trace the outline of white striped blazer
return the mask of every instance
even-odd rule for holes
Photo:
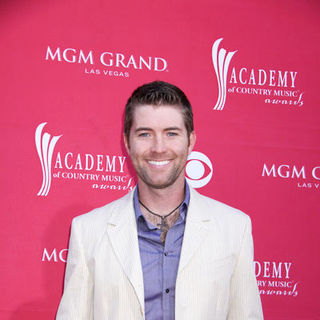
[[[240,211],[202,195],[190,187],[190,200],[176,284],[175,320],[257,320],[263,319],[262,309],[253,267],[253,245],[250,218]],[[125,196],[107,205],[75,218],[72,225],[66,271],[64,292],[58,310],[56,320],[145,320],[143,279],[133,202],[133,191]]]

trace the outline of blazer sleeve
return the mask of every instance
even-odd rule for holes
[[[64,292],[57,313],[56,320],[93,320],[93,282],[92,275],[90,274],[84,251],[82,235],[79,221],[75,218],[72,223],[67,262],[64,286]]]
[[[246,215],[246,221],[242,239],[240,249],[235,268],[231,281],[230,296],[230,303],[228,316],[228,320],[263,320],[263,315],[260,297],[257,284],[254,270],[253,253],[253,242],[251,228],[251,219]]]

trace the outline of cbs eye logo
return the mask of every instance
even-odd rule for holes
[[[206,185],[212,179],[213,169],[212,164],[210,160],[207,156],[202,153],[194,151],[187,157],[186,172],[186,177],[187,181],[191,187],[196,188],[200,188]]]

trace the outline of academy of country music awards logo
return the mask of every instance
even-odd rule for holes
[[[218,98],[213,110],[223,110],[226,102],[227,93],[261,97],[264,103],[281,106],[302,107],[304,103],[303,98],[303,92],[297,88],[296,84],[298,77],[298,71],[286,70],[266,69],[262,67],[257,69],[246,66],[233,66],[229,72],[230,63],[237,50],[228,52],[223,48],[218,49],[223,37],[213,42],[212,51],[212,61],[218,84]]]
[[[46,122],[38,125],[35,132],[35,143],[41,166],[43,175],[42,184],[37,194],[39,196],[47,196],[50,190],[52,179],[61,179],[65,181],[75,180],[83,182],[89,183],[91,188],[99,190],[131,191],[134,187],[134,183],[133,179],[125,169],[126,156],[120,155],[109,155],[85,153],[85,154],[70,152],[63,153],[59,151],[53,159],[54,148],[62,135],[52,136],[47,132],[43,132]],[[212,177],[213,171],[213,167],[209,158],[201,152],[193,151],[189,156],[187,160],[186,171],[186,178],[189,184],[195,188],[200,188],[208,184]]]
[[[158,72],[168,72],[168,64],[165,58],[150,56],[144,56],[107,51],[97,52],[94,50],[87,50],[72,48],[66,48],[47,46],[45,56],[45,60],[50,61],[54,61],[62,63],[77,64],[85,65],[83,71],[85,74],[99,76],[108,77],[129,78],[131,70],[144,70]]]
[[[260,295],[271,296],[278,296],[297,297],[299,290],[298,283],[292,276],[293,264],[292,262],[266,261],[254,261],[255,273],[259,290]]]
[[[134,185],[133,179],[125,169],[126,157],[121,155],[109,155],[85,153],[76,153],[71,151],[64,153],[58,151],[53,159],[53,152],[57,142],[63,135],[53,136],[46,132],[42,132],[47,122],[44,122],[37,126],[35,133],[35,140],[37,152],[39,157],[42,170],[43,178],[41,187],[37,194],[39,196],[48,196],[53,179],[61,179],[65,181],[75,180],[79,182],[89,184],[91,188],[100,190],[129,191],[133,189]]]
[[[271,163],[264,163],[262,167],[261,174],[262,177],[270,179],[280,179],[290,181],[295,183],[297,187],[301,190],[309,190],[320,191],[320,165],[298,165],[290,163]]]

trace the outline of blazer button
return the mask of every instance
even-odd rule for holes
[[[171,290],[167,289],[165,291],[166,293],[170,293],[168,292]]]

